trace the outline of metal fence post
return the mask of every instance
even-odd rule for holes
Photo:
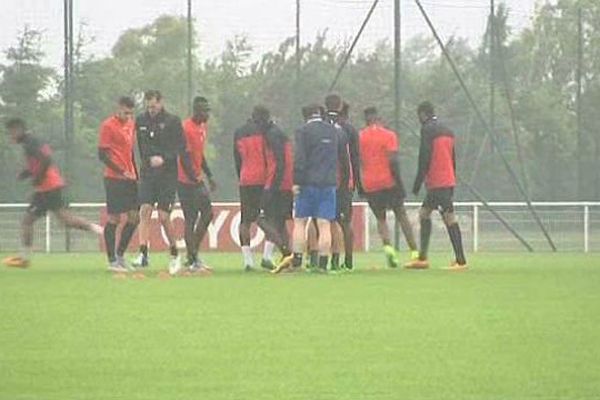
[[[584,252],[587,253],[589,252],[589,230],[590,220],[589,205],[585,205],[584,208]]]
[[[479,205],[474,203],[473,208],[473,252],[478,252],[479,248]]]
[[[51,251],[51,233],[50,235],[51,227],[51,218],[49,214],[47,214],[45,218],[45,249],[46,253],[50,253]]]

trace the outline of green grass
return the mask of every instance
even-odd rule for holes
[[[339,276],[243,274],[239,269],[239,255],[209,255],[205,258],[217,268],[213,277],[160,280],[152,270],[144,281],[114,279],[104,271],[104,258],[99,255],[38,255],[30,271],[0,269],[0,399],[146,399],[351,399],[587,399],[600,398],[600,257],[573,255],[478,255],[471,258],[472,271],[456,274],[437,270],[409,272],[370,268],[384,263],[379,255],[358,255],[359,271]],[[438,257],[435,264],[444,265],[447,259]]]

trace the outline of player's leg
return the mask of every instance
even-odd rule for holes
[[[344,258],[344,262],[343,267],[349,270],[353,270],[354,234],[352,226],[352,194],[350,191],[346,191],[341,195],[343,196],[340,205],[340,213],[338,216],[338,222],[342,230],[343,236]]]
[[[42,203],[41,205],[40,193],[35,193],[32,202],[22,219],[21,224],[21,251],[19,255],[9,257],[3,260],[4,264],[9,267],[21,268],[25,268],[29,267],[33,244],[33,227],[36,220],[45,215],[46,211]]]
[[[317,225],[319,232],[318,246],[319,248],[319,267],[322,271],[327,269],[328,261],[328,255],[331,248],[331,237],[332,225],[336,218],[336,208],[337,204],[336,199],[336,192],[335,188],[321,188],[323,189],[318,189],[315,195],[316,207],[316,211],[313,215],[317,220]]]
[[[260,204],[262,196],[262,187],[256,186],[252,186],[248,187],[241,187],[240,190],[241,212],[241,219],[239,231],[239,239],[242,252],[244,267],[245,271],[254,271],[254,259],[251,247],[251,229],[252,223],[256,222],[260,213]]]
[[[118,272],[124,272],[127,268],[127,264],[123,257],[124,253],[137,226],[138,217],[137,216],[137,182],[121,180],[105,179],[105,185],[106,193],[108,218],[104,230],[105,245],[111,270]],[[123,214],[127,214],[127,221],[121,232],[119,243],[116,249],[116,231]]]
[[[431,193],[429,191],[419,212],[420,228],[420,246],[419,259],[410,262],[405,266],[410,269],[427,269],[429,266],[428,257],[428,253],[432,227],[431,215],[435,207],[435,202]]]
[[[452,245],[455,256],[455,260],[449,269],[456,270],[463,270],[467,268],[467,264],[462,239],[462,234],[454,210],[452,198],[452,189],[445,189],[439,192],[440,199],[439,199],[442,216],[445,225]]]
[[[340,221],[339,220],[332,223],[330,228],[331,232],[331,270],[338,270],[340,267],[340,255],[344,249],[344,236]]]
[[[199,214],[199,196],[195,193],[196,189],[193,185],[187,185],[179,183],[178,188],[178,195],[184,217],[184,239],[186,247],[187,259],[187,265],[191,267],[195,264],[197,256],[195,245],[195,238],[194,234]]]
[[[399,266],[399,261],[397,253],[391,242],[391,236],[387,221],[387,210],[386,191],[378,191],[376,192],[368,193],[367,196],[368,203],[371,210],[375,217],[376,221],[378,234],[383,244],[383,250],[389,267],[395,268]]]
[[[117,228],[120,222],[120,214],[112,214],[108,213],[106,223],[104,226],[104,238],[107,258],[109,263],[109,270],[118,271],[120,268],[117,262],[116,251],[116,234]]]
[[[198,255],[200,245],[204,238],[208,230],[208,228],[213,218],[213,214],[212,203],[209,192],[205,185],[202,185],[200,189],[199,203],[200,217],[197,221],[194,231],[194,251],[196,255],[196,267],[200,273],[202,270],[211,271],[212,269],[207,265],[204,262]]]
[[[404,205],[404,198],[395,196],[390,199],[391,201],[391,208],[394,213],[396,220],[400,227],[402,231],[406,241],[408,247],[410,251],[410,259],[415,260],[419,258],[418,247],[415,239],[413,227],[409,219],[406,209]]]
[[[263,210],[258,218],[258,224],[265,234],[267,239],[267,243],[265,243],[265,250],[261,264],[262,267],[266,269],[273,270],[275,267],[272,261],[272,257],[267,248],[270,242],[277,247],[284,258],[288,257],[292,254],[288,247],[288,241],[281,236],[280,223],[278,222],[282,219],[284,199],[281,192],[273,193],[270,203],[263,206]]]
[[[182,264],[178,249],[173,226],[171,220],[171,213],[173,205],[175,201],[177,190],[177,175],[175,170],[174,174],[169,173],[159,177],[156,181],[158,185],[157,191],[158,191],[157,205],[159,221],[162,227],[168,242],[169,246],[170,259],[169,264],[169,273],[174,276],[181,270]]]
[[[46,210],[53,212],[57,219],[67,227],[90,232],[100,235],[103,235],[103,229],[100,225],[91,222],[83,218],[74,215],[65,208],[65,204],[62,195],[62,190],[58,189],[51,192],[45,193],[46,197]]]
[[[307,252],[309,255],[309,261],[308,266],[312,268],[318,266],[318,259],[319,255],[318,246],[318,228],[316,222],[316,220],[311,218],[308,224],[307,235]]]
[[[138,194],[140,207],[139,214],[139,227],[138,231],[139,239],[139,255],[133,262],[134,267],[147,267],[149,264],[149,254],[150,232],[152,214],[156,203],[158,199],[157,191],[155,189],[154,180],[149,177],[143,177],[139,183],[139,192]]]
[[[124,257],[125,253],[127,250],[140,221],[139,212],[137,206],[134,209],[130,210],[126,213],[126,222],[121,231],[119,241],[116,252],[117,260],[122,267],[126,269],[128,268],[128,264]]]

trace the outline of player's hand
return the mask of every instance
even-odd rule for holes
[[[133,173],[129,171],[125,171],[123,174],[124,177],[129,180],[137,180],[137,176]]]
[[[162,156],[157,156],[159,155],[155,156],[151,156],[150,159],[150,165],[151,167],[156,168],[160,167],[164,165],[164,160]]]
[[[32,175],[30,171],[26,169],[25,169],[19,173],[17,177],[19,181],[20,180],[23,180],[28,179]]]
[[[210,192],[215,192],[218,188],[218,186],[216,182],[212,178],[208,178],[208,181]]]
[[[300,194],[301,188],[299,185],[293,185],[292,190],[294,195],[296,196]]]

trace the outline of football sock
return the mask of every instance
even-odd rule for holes
[[[250,246],[243,246],[241,247],[244,263],[245,266],[254,266],[254,262],[252,252]]]
[[[459,265],[465,265],[466,263],[462,241],[462,235],[458,224],[454,224],[447,227],[447,228],[457,261]]]
[[[319,261],[318,251],[311,251],[310,254],[310,266],[317,266]]]
[[[344,264],[346,268],[351,269],[353,269],[353,254],[351,253],[349,254],[345,254]]]
[[[118,246],[117,251],[117,256],[122,257],[126,251],[130,243],[132,237],[137,227],[137,224],[127,223],[121,231],[121,235]]]
[[[173,257],[177,257],[178,255],[178,250],[176,246],[175,245],[171,245],[173,246],[170,246],[170,255]]]
[[[106,223],[104,230],[104,238],[106,247],[106,251],[109,262],[113,262],[116,261],[115,251],[115,247],[116,233],[117,225],[112,223]]]
[[[432,228],[432,224],[431,219],[420,219],[420,239],[421,243],[420,254],[420,260],[427,260],[427,257],[430,239]]]
[[[263,256],[263,260],[265,260],[272,261],[275,244],[274,243],[270,241],[266,241],[264,245]]]
[[[148,246],[144,244],[142,245],[140,245],[140,250],[139,250],[143,257],[143,258],[147,259],[148,257]]]
[[[329,262],[329,257],[325,255],[326,256],[320,256],[319,259],[319,268],[325,270],[327,270],[328,260]]]
[[[334,253],[332,254],[331,263],[331,267],[332,269],[336,269],[339,268],[339,260],[340,256],[339,253]]]

